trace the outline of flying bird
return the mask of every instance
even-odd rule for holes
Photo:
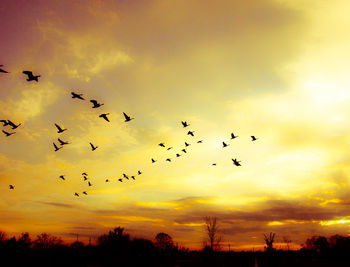
[[[23,71],[22,73],[26,75],[27,75],[27,80],[28,82],[34,80],[37,82],[38,82],[38,78],[42,76],[40,75],[33,75],[32,71]]]
[[[167,150],[169,150],[173,148],[174,147],[168,147]]]
[[[158,145],[162,147],[165,147],[164,143],[159,143]]]
[[[190,124],[189,124],[185,121],[181,121],[181,122],[183,126],[183,128],[190,126]]]
[[[85,191],[81,192],[85,195],[87,195],[87,192]]]
[[[82,176],[84,177],[84,181],[88,180],[87,176]]]
[[[79,197],[79,195],[76,191],[74,195],[78,197]]]
[[[256,136],[251,136],[252,140],[253,141],[255,141],[259,138],[254,137]]]
[[[124,173],[123,172],[123,177],[127,179],[128,181],[129,179],[129,177]]]
[[[68,129],[62,129],[59,125],[55,123],[55,125],[58,130],[57,134],[58,133],[61,133],[67,130]]]
[[[98,103],[96,100],[90,100],[91,103],[93,103],[93,107],[91,108],[97,108],[105,104]]]
[[[9,133],[9,132],[2,130],[2,132],[7,136],[5,137],[12,136],[10,135],[17,133],[15,132]]]
[[[167,158],[166,161],[171,162],[171,159],[169,158]]]
[[[133,119],[135,118],[132,118],[129,116],[124,112],[123,113],[125,118],[125,122],[128,122],[132,120]]]
[[[14,189],[14,186],[13,185],[9,185],[9,189]]]
[[[1,68],[0,68],[0,72],[4,73],[8,73],[8,72]],[[2,67],[4,66],[2,65],[0,65],[0,67]]]
[[[106,179],[105,182],[109,182],[109,179]]]
[[[13,130],[14,129],[18,128],[21,124],[21,123],[17,125],[12,122],[13,121],[7,120],[7,124],[11,126]]]
[[[143,174],[142,173],[139,169],[138,174],[139,175]]]
[[[121,178],[119,179],[118,180],[118,181],[123,182]]]
[[[153,158],[151,159],[152,163],[155,163],[157,161],[153,159]]]
[[[190,144],[186,142],[185,141],[185,145],[186,147],[190,146]]]
[[[58,140],[61,146],[68,144],[70,143],[68,142],[62,141],[59,137]]]
[[[135,176],[131,176],[132,179],[135,180]]]
[[[10,125],[9,124],[7,120],[6,120],[0,120],[1,123],[2,121],[3,125],[4,126]]]
[[[176,154],[176,157],[180,157],[181,155],[180,154]]]
[[[92,186],[92,185],[88,180],[88,186]]]
[[[213,163],[212,166],[216,166],[217,164],[218,163]]]
[[[86,100],[82,97],[83,95],[84,94],[79,94],[72,92],[71,91],[72,97],[73,98],[78,98],[76,99]]]
[[[110,122],[107,116],[108,115],[110,114],[108,113],[104,113],[100,115],[99,116],[99,117],[104,119],[108,122]]]
[[[240,162],[242,162],[237,160],[238,159],[232,159],[234,165],[237,166],[241,166]]]
[[[234,133],[231,133],[231,139],[237,138],[239,136],[235,136]]]
[[[99,146],[94,146],[90,141],[90,145],[92,149],[92,151],[96,150],[98,147]]]
[[[56,147],[58,146],[54,143],[53,143],[55,150],[55,152],[61,149],[63,147]]]
[[[81,174],[86,176],[89,175],[85,172],[84,172]]]
[[[224,142],[222,142],[223,146],[223,148],[227,147],[229,144],[227,144]]]
[[[186,149],[182,149],[181,151],[184,151],[182,152],[187,153]]]
[[[66,180],[65,179],[64,175],[60,175],[59,178],[61,178],[62,180]]]
[[[194,131],[188,131],[187,135],[195,136],[194,135]]]

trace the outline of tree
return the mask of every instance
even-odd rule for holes
[[[312,250],[314,250],[318,252],[322,253],[327,249],[329,248],[329,244],[327,238],[323,236],[314,236],[310,238],[312,239],[307,239],[306,242],[306,248]]]
[[[217,219],[218,218],[214,217],[213,218],[209,216],[204,218],[205,224],[205,228],[208,238],[210,246],[210,249],[213,251],[217,250],[220,248],[221,236],[218,236],[218,232],[219,228],[217,223]]]
[[[7,236],[5,232],[1,231],[0,232],[0,244],[5,242],[7,238]]]
[[[285,236],[283,237],[283,241],[286,245],[286,248],[289,252],[290,248],[290,244],[292,241],[289,237]]]
[[[158,247],[161,252],[165,252],[170,251],[174,248],[174,245],[172,237],[165,233],[158,233],[155,238],[155,243],[156,247]]]
[[[273,251],[273,245],[275,237],[275,233],[270,232],[270,234],[268,235],[264,234],[264,238],[266,245],[267,252],[268,251]]]
[[[98,237],[98,244],[100,245],[115,246],[117,245],[118,246],[124,243],[129,243],[130,241],[130,236],[124,232],[124,228],[120,227],[117,227],[112,230],[114,231],[109,231],[108,235],[104,234],[103,235]]]
[[[34,246],[36,249],[40,249],[44,250],[53,248],[53,247],[61,245],[63,242],[60,238],[50,235],[46,233],[41,233],[43,234],[37,235],[37,239],[34,242]]]

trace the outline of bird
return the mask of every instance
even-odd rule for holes
[[[62,180],[66,180],[65,179],[64,175],[60,175],[59,178],[61,178]]]
[[[185,121],[181,121],[181,122],[183,126],[183,128],[190,126],[190,124],[189,124]]]
[[[132,179],[135,180],[135,176],[131,176]]]
[[[76,191],[74,195],[78,197],[79,197],[79,195]]]
[[[186,147],[190,146],[190,144],[186,142],[185,141],[185,145]]]
[[[63,147],[56,147],[58,146],[54,143],[53,143],[55,150],[55,152],[61,149]]]
[[[9,132],[2,130],[2,132],[7,136],[5,137],[12,136],[10,135],[17,133],[15,132],[9,133]]]
[[[23,71],[22,73],[28,76],[27,80],[28,82],[34,80],[37,82],[38,82],[38,78],[42,76],[40,75],[33,75],[32,71]]]
[[[176,157],[180,157],[181,155],[177,153],[176,156]]]
[[[104,119],[108,122],[110,122],[107,116],[108,115],[110,114],[108,113],[104,113],[100,115],[99,116],[99,117]]]
[[[231,133],[231,139],[237,138],[239,136],[235,136],[234,133]]]
[[[151,159],[152,163],[155,163],[157,161],[153,159],[153,158]]]
[[[240,162],[242,162],[237,160],[238,159],[232,159],[234,165],[237,166],[241,166]]]
[[[96,150],[98,147],[99,146],[94,146],[90,141],[90,145],[92,149],[92,151]]]
[[[138,171],[138,175],[141,175],[142,173],[139,169]]]
[[[133,119],[135,118],[132,118],[129,116],[124,112],[123,113],[125,118],[125,122],[128,122],[132,120]]]
[[[109,182],[109,179],[106,179],[105,182]]]
[[[121,178],[117,180],[120,182],[123,182]]]
[[[14,129],[18,128],[21,124],[21,123],[17,125],[12,122],[13,121],[7,120],[7,124],[11,126],[13,130]]]
[[[158,145],[162,147],[165,147],[164,143],[159,143]]]
[[[87,192],[85,191],[81,192],[85,195],[87,195]]]
[[[182,149],[181,151],[184,151],[182,152],[187,153],[186,149]]]
[[[167,158],[166,161],[171,162],[171,159],[169,158]]]
[[[127,179],[128,181],[129,179],[129,177],[124,173],[123,172],[123,177]]]
[[[98,103],[96,100],[90,100],[91,103],[93,103],[93,107],[91,108],[97,108],[105,104]]]
[[[255,141],[259,138],[254,137],[256,136],[251,136],[252,140],[253,141]]]
[[[9,189],[14,189],[14,186],[13,185],[9,185]]]
[[[169,150],[173,148],[174,147],[168,147],[167,150]]]
[[[3,125],[4,126],[5,126],[9,125],[8,120],[0,120],[1,123],[2,121]]]
[[[84,94],[79,94],[72,92],[71,91],[72,97],[73,98],[78,98],[76,99],[86,100],[82,97],[83,95]]]
[[[82,176],[84,177],[84,181],[88,180],[87,176]]]
[[[198,143],[203,143],[203,140],[199,140],[199,141],[196,142]]]
[[[92,185],[88,180],[88,186],[92,186]]]
[[[227,144],[224,142],[222,142],[223,146],[224,149],[226,147],[230,145],[228,144]]]
[[[68,142],[62,141],[62,140],[58,138],[58,140],[61,146],[68,144],[70,143]]]
[[[59,125],[55,123],[55,125],[58,130],[57,134],[58,133],[61,133],[67,130],[68,129],[62,129]]]
[[[81,174],[86,176],[89,175],[85,172],[84,172]]]
[[[0,68],[0,72],[4,73],[8,73],[8,72],[1,68]],[[2,67],[4,66],[2,65],[0,65],[0,67]]]
[[[216,166],[218,164],[216,163],[212,163],[212,166]]]
[[[187,135],[195,136],[194,135],[194,131],[188,131]]]

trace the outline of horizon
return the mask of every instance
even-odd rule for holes
[[[189,0],[171,1],[151,0],[123,1],[44,1],[4,0],[0,9],[1,37],[0,69],[8,72],[0,72],[0,120],[9,120],[20,126],[14,129],[1,123],[0,170],[0,230],[17,236],[23,232],[36,234],[47,233],[69,240],[78,234],[82,240],[98,236],[119,225],[132,235],[152,240],[158,232],[168,233],[179,245],[193,249],[200,249],[205,238],[204,217],[209,216],[217,218],[223,242],[237,248],[264,246],[263,234],[274,232],[280,239],[289,238],[296,248],[311,236],[349,235],[350,211],[349,157],[350,107],[349,48],[350,2],[338,0],[331,3],[315,0],[209,1]],[[24,70],[40,76],[37,81],[28,81]],[[72,98],[72,92],[83,95],[84,99]],[[96,100],[103,106],[94,106],[90,100]],[[69,143],[60,146],[58,138]],[[56,124],[66,130],[59,133]],[[53,143],[61,148],[56,152]],[[7,137],[6,132],[17,132]],[[108,113],[107,119],[99,116]],[[232,139],[231,133],[239,137]]]

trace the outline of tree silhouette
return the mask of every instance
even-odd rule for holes
[[[273,251],[273,245],[275,237],[275,233],[270,232],[270,234],[268,235],[264,234],[264,238],[266,245],[267,252],[268,251]]]
[[[217,219],[218,218],[209,216],[204,218],[205,224],[205,228],[208,238],[210,246],[210,248],[212,251],[217,250],[219,249],[221,240],[222,239],[221,236],[218,236],[218,232],[219,228],[217,223]]]
[[[61,245],[63,242],[60,238],[50,235],[46,233],[41,233],[43,234],[37,235],[37,239],[34,242],[34,248],[42,250],[46,250]]]
[[[173,242],[172,237],[165,233],[158,233],[155,238],[155,243],[156,247],[158,247],[161,252],[167,252],[171,251],[174,247],[174,243]]]

